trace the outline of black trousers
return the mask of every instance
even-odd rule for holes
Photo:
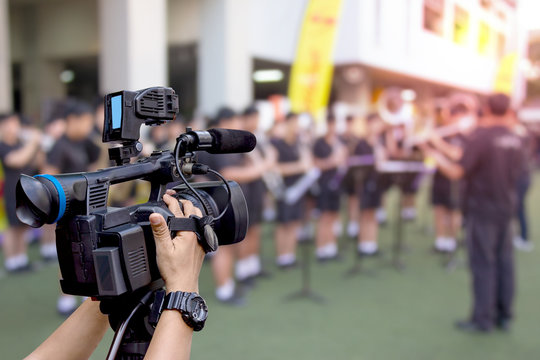
[[[466,222],[466,238],[469,256],[469,262],[472,275],[473,300],[472,321],[482,327],[488,329],[492,327],[496,321],[511,319],[512,315],[512,306],[514,295],[514,265],[511,226],[511,218],[503,219],[499,218],[495,219],[478,216],[471,216],[467,213]]]

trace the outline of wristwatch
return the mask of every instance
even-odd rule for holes
[[[166,295],[163,303],[162,310],[176,310],[180,312],[185,323],[196,331],[202,330],[208,315],[208,308],[204,299],[198,294],[194,292],[187,292],[178,291],[172,292]]]

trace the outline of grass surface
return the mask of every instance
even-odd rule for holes
[[[341,245],[346,257],[342,263],[312,264],[312,286],[314,291],[326,298],[324,306],[307,300],[285,301],[287,295],[300,289],[301,269],[279,272],[273,265],[272,226],[266,226],[263,246],[267,267],[273,274],[272,278],[259,281],[255,289],[247,293],[247,306],[240,308],[225,307],[215,302],[209,264],[204,266],[201,276],[201,292],[208,302],[210,313],[205,330],[194,335],[192,359],[479,359],[540,359],[540,281],[540,248],[528,254],[518,253],[516,258],[518,282],[517,302],[515,306],[516,320],[510,334],[496,332],[487,336],[462,334],[452,328],[453,321],[467,316],[470,303],[469,280],[464,254],[460,254],[458,267],[452,272],[442,266],[442,258],[431,253],[432,237],[427,229],[431,219],[424,190],[418,200],[422,213],[416,223],[406,224],[405,231],[408,250],[403,257],[406,267],[403,272],[396,271],[390,264],[393,228],[391,223],[381,230],[382,257],[364,261],[365,273],[348,279],[343,276],[353,263],[353,245],[342,238]],[[58,288],[56,267],[49,265],[32,274],[0,278],[0,359],[18,359],[28,353],[47,337],[63,320],[54,311]],[[532,240],[539,244],[540,229],[537,214],[540,209],[540,187],[534,186],[528,200]],[[105,357],[112,335],[110,331],[92,358],[101,359]],[[391,210],[395,202],[395,194],[390,194],[386,204]],[[37,260],[37,248],[33,245],[30,256]],[[540,177],[536,176],[535,183],[540,186]]]

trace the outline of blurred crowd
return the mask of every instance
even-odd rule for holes
[[[485,105],[481,102],[446,98],[430,104],[429,116],[419,111],[406,111],[407,104],[388,96],[380,109],[366,116],[346,115],[341,117],[329,109],[325,118],[318,121],[306,114],[289,113],[275,116],[273,127],[261,131],[259,109],[251,105],[240,113],[223,106],[211,119],[177,120],[164,125],[148,128],[143,140],[145,157],[153,151],[173,148],[177,137],[188,125],[196,129],[216,127],[252,131],[257,137],[257,147],[252,153],[211,155],[203,152],[198,154],[198,161],[207,164],[228,179],[239,183],[245,195],[249,212],[249,227],[245,240],[235,245],[222,247],[210,256],[214,277],[216,298],[223,303],[240,305],[244,302],[243,289],[252,286],[257,279],[270,276],[271,269],[263,267],[260,253],[263,222],[274,222],[275,265],[282,271],[297,267],[297,244],[314,240],[316,260],[320,262],[339,261],[344,257],[337,240],[344,235],[356,240],[358,257],[379,256],[378,228],[386,222],[384,199],[389,189],[396,187],[402,192],[400,217],[407,222],[416,218],[416,194],[423,181],[430,183],[435,233],[433,244],[435,252],[446,254],[456,251],[462,225],[462,182],[450,179],[431,164],[432,149],[457,153],[468,140],[469,134],[482,125]],[[27,243],[38,241],[43,261],[56,261],[54,225],[47,225],[38,231],[32,231],[18,220],[15,213],[15,187],[20,174],[34,175],[92,171],[110,166],[106,144],[101,143],[104,117],[102,101],[97,101],[93,107],[77,99],[68,99],[59,103],[45,123],[38,126],[30,119],[18,114],[4,114],[0,116],[0,159],[3,170],[3,195],[7,227],[2,234],[2,249],[5,270],[9,275],[34,270],[27,256]],[[515,113],[510,113],[513,123],[508,126],[523,139],[523,148],[528,164],[522,171],[516,184],[517,204],[514,243],[518,249],[529,251],[533,248],[528,231],[525,201],[531,179],[531,171],[538,161],[538,131],[521,123]],[[114,185],[109,201],[112,206],[125,206],[146,200],[149,187],[140,180],[126,184]],[[74,297],[61,295],[58,302],[58,312],[68,314],[74,310],[77,301]]]

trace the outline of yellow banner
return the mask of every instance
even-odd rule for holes
[[[342,0],[310,0],[304,16],[303,25],[298,43],[295,61],[292,68],[288,93],[291,103],[291,109],[295,112],[309,112],[318,119],[327,105],[330,92],[333,72],[333,52],[339,16]]]
[[[518,62],[518,57],[517,53],[509,53],[502,58],[499,65],[495,79],[494,88],[495,92],[503,93],[507,95],[511,95],[514,89],[514,79]]]

